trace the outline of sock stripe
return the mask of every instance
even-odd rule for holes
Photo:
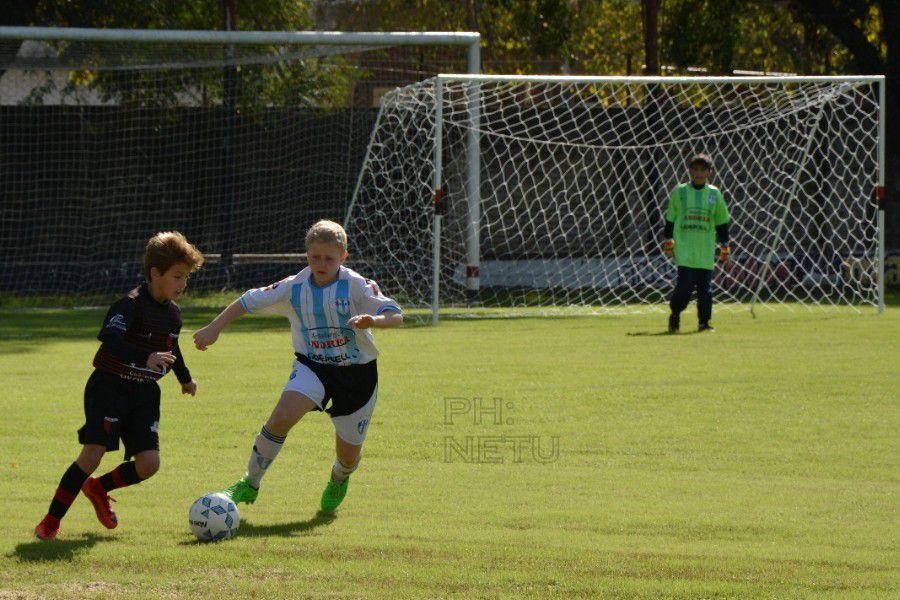
[[[278,444],[282,444],[286,441],[286,436],[278,436],[268,431],[264,425],[261,431],[261,435],[274,443]]]
[[[54,495],[53,500],[57,501],[67,506],[69,506],[75,501],[76,495],[63,489],[60,487],[58,487]]]
[[[121,465],[115,468],[111,473],[111,477],[116,489],[117,488],[121,488],[127,485],[123,479],[119,471],[120,471]]]

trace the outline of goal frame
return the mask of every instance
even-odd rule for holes
[[[477,302],[480,289],[479,273],[480,265],[480,216],[481,212],[480,179],[481,156],[478,131],[480,124],[480,101],[477,87],[481,82],[603,84],[608,83],[633,84],[694,84],[717,83],[751,84],[821,82],[852,82],[877,84],[879,105],[877,152],[878,167],[876,189],[878,196],[883,195],[885,166],[885,75],[819,76],[570,76],[440,74],[435,78],[434,193],[436,208],[440,205],[443,165],[442,147],[443,111],[443,89],[446,81],[470,83],[469,110],[470,131],[467,151],[469,155],[467,179],[468,217],[466,233],[466,285],[468,298]],[[877,311],[881,315],[885,310],[884,273],[885,239],[885,225],[884,210],[880,205],[876,212],[877,246]],[[433,254],[432,323],[439,323],[440,301],[440,254],[441,210],[435,210],[434,223]],[[755,317],[755,308],[768,269],[775,252],[793,195],[789,198],[769,252],[759,284],[750,305],[751,314]]]

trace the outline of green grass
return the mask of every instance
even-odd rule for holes
[[[114,494],[121,525],[114,532],[100,528],[87,501],[76,500],[55,543],[38,543],[31,538],[62,473],[79,452],[74,433],[82,421],[82,394],[103,310],[0,311],[0,451],[0,484],[4,493],[0,522],[0,598],[36,598],[466,598],[886,598],[899,592],[898,369],[900,310],[879,316],[837,309],[824,313],[765,311],[757,321],[737,310],[717,313],[717,334],[662,336],[663,314],[571,318],[448,320],[438,326],[376,332],[381,351],[379,398],[363,462],[335,519],[316,514],[333,455],[333,430],[323,414],[309,415],[291,432],[254,505],[243,508],[239,537],[213,546],[194,542],[187,523],[188,506],[203,491],[223,489],[244,472],[252,440],[271,409],[289,372],[293,352],[284,320],[244,317],[206,354],[185,347],[186,359],[200,385],[198,398],[180,397],[172,377],[163,380],[162,469],[152,480]],[[187,309],[185,329],[194,330],[217,312],[217,307]],[[120,462],[120,454],[104,459],[103,472]],[[479,403],[484,413],[461,412]]]

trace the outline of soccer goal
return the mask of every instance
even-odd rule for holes
[[[319,218],[345,219],[383,93],[449,70],[477,73],[481,65],[478,33],[406,32],[397,33],[188,31],[0,27],[0,294],[26,306],[44,296],[91,296],[120,294],[142,277],[140,261],[145,241],[157,231],[180,229],[209,257],[206,266],[192,278],[192,289],[244,288],[269,283],[299,270],[304,264],[304,231]],[[363,258],[351,244],[350,267]]]
[[[715,270],[716,301],[754,307],[781,304],[804,307],[871,306],[883,310],[883,215],[876,199],[884,184],[884,77],[550,77],[442,75],[389,93],[382,102],[347,218],[350,235],[388,289],[400,290],[409,303],[431,306],[435,322],[440,307],[481,305],[520,309],[598,311],[659,306],[668,300],[676,267],[659,251],[665,205],[671,188],[687,179],[686,159],[702,150],[716,162],[711,183],[723,189],[732,216],[733,260]]]

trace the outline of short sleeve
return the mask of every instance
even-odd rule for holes
[[[715,212],[713,218],[715,227],[729,222],[730,218],[724,198],[720,190],[717,190]]]
[[[285,314],[290,308],[289,303],[290,295],[288,291],[296,276],[292,276],[265,287],[247,290],[239,299],[240,303],[248,313],[258,313]]]
[[[403,312],[397,302],[383,294],[375,281],[366,278],[353,287],[355,293],[354,301],[359,311],[359,314],[369,314],[375,316],[379,315],[386,311]]]
[[[679,203],[677,197],[678,188],[676,187],[670,194],[666,214],[666,220],[673,223],[677,221],[678,216]]]

